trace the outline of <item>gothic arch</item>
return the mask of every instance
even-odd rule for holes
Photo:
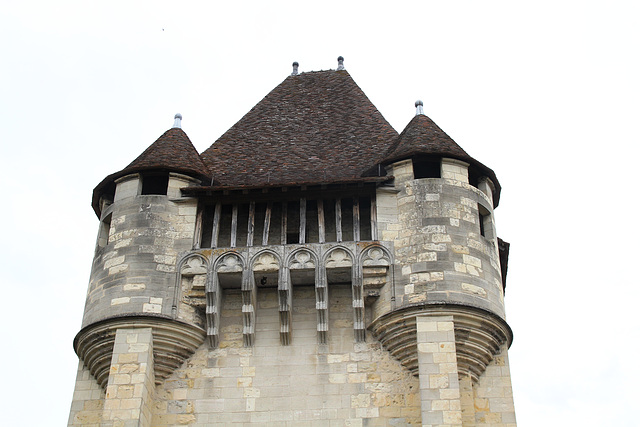
[[[177,262],[176,267],[175,281],[172,308],[172,318],[177,320],[179,313],[179,308],[182,296],[183,285],[192,290],[196,276],[198,276],[196,287],[205,286],[209,275],[209,261],[207,257],[198,253],[190,253],[185,255]],[[183,283],[183,278],[192,278],[184,280],[192,283]],[[183,271],[186,265],[187,272]]]

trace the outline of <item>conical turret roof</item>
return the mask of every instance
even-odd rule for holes
[[[470,168],[477,170],[479,174],[489,177],[495,186],[494,197],[494,205],[497,206],[501,188],[496,176],[492,170],[470,156],[430,118],[423,114],[417,114],[408,124],[391,146],[384,157],[378,162],[384,165],[400,160],[418,156],[439,157],[446,157],[461,160],[470,164]]]
[[[139,156],[124,169],[118,173],[124,174],[146,170],[168,170],[177,172],[181,172],[198,177],[207,177],[209,172],[197,151],[184,131],[180,128],[175,127],[168,130],[162,135]]]
[[[92,204],[95,212],[99,215],[99,199],[102,194],[114,192],[114,181],[119,178],[128,174],[146,171],[167,171],[183,173],[196,178],[207,180],[209,176],[209,172],[197,151],[184,131],[178,127],[173,127],[164,133],[140,155],[125,168],[108,176],[94,188]]]
[[[215,186],[234,187],[328,183],[361,179],[363,171],[372,166],[398,135],[345,70],[328,70],[289,76],[264,98],[201,155],[211,172]]]
[[[437,155],[451,157],[466,161],[473,160],[467,153],[436,124],[428,117],[422,113],[414,117],[405,128],[391,146],[381,163],[387,164],[400,159],[407,158],[417,155]]]

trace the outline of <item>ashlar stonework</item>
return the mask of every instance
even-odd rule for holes
[[[403,132],[398,135],[352,79],[341,60],[339,69],[299,74],[297,62],[291,74],[205,152],[198,153],[182,128],[179,114],[174,125],[128,166],[106,177],[94,190],[92,204],[100,222],[82,326],[73,343],[80,362],[68,426],[268,425],[279,426],[516,426],[508,358],[513,333],[506,321],[504,303],[509,244],[498,238],[493,212],[499,203],[501,187],[493,171],[470,156],[424,114],[422,104]]]

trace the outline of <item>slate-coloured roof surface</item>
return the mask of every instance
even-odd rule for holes
[[[477,169],[481,174],[489,177],[495,185],[494,205],[497,205],[501,188],[496,176],[492,170],[470,156],[434,122],[427,115],[419,114],[413,118],[390,147],[379,163],[388,164],[398,160],[411,158],[417,156],[447,157],[464,161],[470,164],[472,168]]]
[[[364,171],[374,165],[398,135],[345,70],[310,72],[288,77],[215,142],[211,147],[202,153],[203,160],[209,168],[215,185],[235,187],[267,185],[288,185],[338,182],[360,177]]]

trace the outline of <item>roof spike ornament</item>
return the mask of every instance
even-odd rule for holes
[[[174,117],[174,123],[172,127],[173,128],[181,128],[181,124],[182,116],[180,113],[176,113]]]
[[[416,112],[416,116],[419,115],[424,115],[423,104],[424,103],[420,100],[418,100],[415,102]]]
[[[344,58],[341,56],[339,56],[337,60],[338,60],[338,65],[337,70],[344,70],[345,68],[343,62],[344,62]]]
[[[293,69],[291,75],[291,76],[295,76],[299,74],[298,69],[299,65],[300,64],[296,61],[292,63]]]

